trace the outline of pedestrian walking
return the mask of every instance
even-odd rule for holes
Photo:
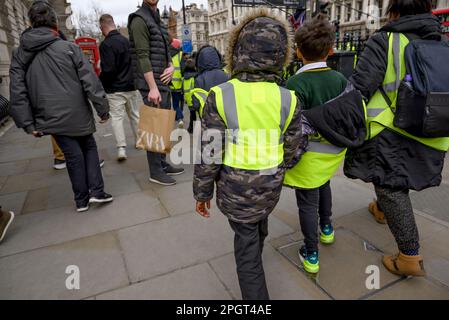
[[[347,151],[344,172],[349,178],[357,178],[374,184],[377,200],[369,204],[369,209],[379,223],[387,223],[398,245],[399,254],[383,256],[383,264],[390,272],[405,276],[424,276],[425,271],[420,249],[419,235],[408,190],[420,190],[439,185],[442,179],[441,174],[448,145],[448,138],[421,138],[404,131],[394,125],[394,115],[392,111],[396,108],[399,87],[395,85],[405,78],[405,48],[412,39],[420,39],[440,32],[440,21],[431,14],[432,0],[390,0],[387,11],[389,22],[369,39],[350,80],[368,101],[368,121],[371,134],[370,138],[362,147]]]
[[[103,14],[100,18],[99,22],[102,33],[105,38],[99,47],[101,58],[101,70],[100,79],[106,92],[110,107],[111,123],[113,131],[117,144],[117,160],[122,161],[127,159],[126,148],[127,146],[124,125],[125,114],[129,118],[134,137],[134,146],[137,139],[137,134],[139,118],[139,109],[143,102],[139,92],[135,89],[132,66],[131,51],[129,40],[119,33],[112,16],[108,14]]]
[[[57,17],[53,8],[47,2],[37,1],[30,8],[28,14],[32,27],[22,34],[19,48],[13,53],[10,72],[11,115],[17,126],[36,137],[52,135],[64,154],[78,212],[87,211],[91,203],[105,203],[113,200],[112,196],[104,192],[104,186],[96,144],[93,134],[96,129],[90,101],[94,107],[103,124],[109,117],[109,107],[103,87],[80,48],[76,45],[60,38],[57,28]]]
[[[258,300],[268,300],[269,296],[262,261],[264,241],[268,234],[268,217],[280,199],[285,169],[294,165],[294,159],[302,142],[301,125],[301,112],[298,100],[292,92],[275,84],[281,75],[283,66],[287,65],[291,52],[292,44],[289,34],[289,26],[265,10],[256,10],[231,31],[228,52],[228,67],[233,79],[212,88],[207,99],[202,118],[202,131],[211,129],[222,134],[221,152],[215,151],[214,157],[215,161],[195,165],[193,187],[194,196],[197,201],[196,210],[202,216],[209,217],[210,202],[213,197],[215,182],[217,186],[217,206],[226,216],[235,234],[234,244],[238,278],[243,299]],[[202,141],[201,149],[204,154],[216,142],[214,137],[212,142]],[[257,139],[253,132],[258,132],[265,137],[271,134],[273,139]],[[251,159],[244,157],[248,154],[254,155]],[[230,134],[225,145],[225,135]],[[228,130],[236,130],[233,136]]]
[[[180,45],[179,41],[172,41],[169,47],[170,53],[171,58],[172,56],[172,61],[174,69],[173,76],[170,85],[171,94],[172,98],[173,108],[176,112],[176,117],[175,119],[178,123],[178,127],[183,128],[184,126],[184,119],[183,110],[184,106],[183,83],[183,77],[182,70],[184,63],[183,56],[183,52],[179,46]]]
[[[167,109],[171,109],[171,101],[169,85],[173,77],[174,69],[169,53],[168,44],[168,36],[167,27],[162,21],[157,6],[159,0],[144,0],[140,8],[129,16],[128,23],[128,28],[130,36],[132,59],[133,59],[135,83],[137,88],[140,92],[145,104],[149,106]],[[170,176],[182,174],[185,169],[172,167],[166,160],[165,155],[153,152],[147,152],[147,156],[150,170],[150,176],[149,181],[155,183],[167,186],[176,184],[176,180]]]
[[[196,58],[196,63],[198,74],[195,78],[194,83],[194,89],[201,89],[207,92],[213,87],[221,84],[229,80],[229,76],[222,69],[222,57],[215,47],[207,45],[201,48],[198,52]],[[195,113],[200,112],[201,106],[205,104],[206,95],[192,95],[192,109]]]
[[[196,55],[192,55],[186,59],[183,71],[183,94],[186,106],[189,108],[190,114],[190,119],[188,128],[188,132],[191,133],[193,132],[193,123],[196,119],[196,113],[193,108],[193,95],[195,84],[195,78],[197,74],[195,60]]]
[[[333,244],[335,235],[331,220],[332,212],[332,201],[330,181],[344,159],[346,149],[332,145],[325,139],[319,135],[309,137],[308,151],[302,155],[300,162],[293,168],[287,171],[284,184],[291,187],[295,188],[301,230],[305,238],[304,241],[305,245],[300,248],[299,256],[306,271],[312,273],[318,273],[319,267],[318,241],[324,244]],[[286,83],[287,89],[294,90],[301,103],[303,110],[308,110],[322,105],[340,95],[346,89],[347,81],[342,74],[329,68],[326,63],[328,56],[332,54],[335,40],[335,31],[325,15],[320,14],[314,18],[309,20],[298,29],[295,36],[296,49],[298,57],[302,61],[304,66],[292,77]],[[318,224],[320,232],[318,234]]]

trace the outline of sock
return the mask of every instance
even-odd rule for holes
[[[419,249],[412,249],[410,250],[401,250],[402,253],[409,256],[415,256],[419,255]]]

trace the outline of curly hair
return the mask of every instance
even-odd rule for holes
[[[47,1],[41,0],[39,1],[35,1],[30,8],[28,12],[28,16],[30,20],[31,24],[33,28],[44,27],[57,28],[57,16],[55,11]]]
[[[296,46],[300,51],[304,58],[310,61],[317,61],[323,59],[328,55],[329,51],[334,45],[336,37],[334,27],[328,20],[327,15],[323,14],[319,14],[311,20],[305,22],[297,31],[295,35],[295,40]]]

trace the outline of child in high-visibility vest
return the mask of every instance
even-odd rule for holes
[[[196,119],[196,114],[192,108],[193,103],[192,102],[192,97],[194,86],[194,79],[196,75],[195,61],[193,57],[186,60],[184,71],[183,87],[184,97],[185,102],[190,111],[190,117],[189,132],[193,126],[192,124]]]
[[[317,273],[319,269],[318,254],[318,238],[321,243],[330,244],[334,242],[334,232],[331,221],[332,210],[331,212],[332,203],[330,179],[344,158],[345,148],[341,149],[318,139],[312,141],[309,139],[309,152],[305,153],[298,164],[286,173],[285,184],[295,189],[298,206],[301,229],[305,239],[305,244],[300,250],[299,255],[306,271],[312,273]],[[336,97],[344,91],[347,84],[346,78],[340,73],[329,68],[326,63],[328,56],[332,53],[335,36],[332,26],[325,17],[320,15],[304,24],[297,32],[295,38],[298,57],[303,61],[304,65],[297,74],[289,79],[286,85],[287,89],[294,90],[300,100],[302,108],[306,110],[319,106]],[[318,234],[318,220],[320,228],[320,238]]]

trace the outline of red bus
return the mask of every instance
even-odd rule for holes
[[[449,36],[449,8],[445,8],[447,9],[441,9],[435,10],[434,9],[433,14],[438,17],[441,23],[442,28],[443,32],[444,33]]]

